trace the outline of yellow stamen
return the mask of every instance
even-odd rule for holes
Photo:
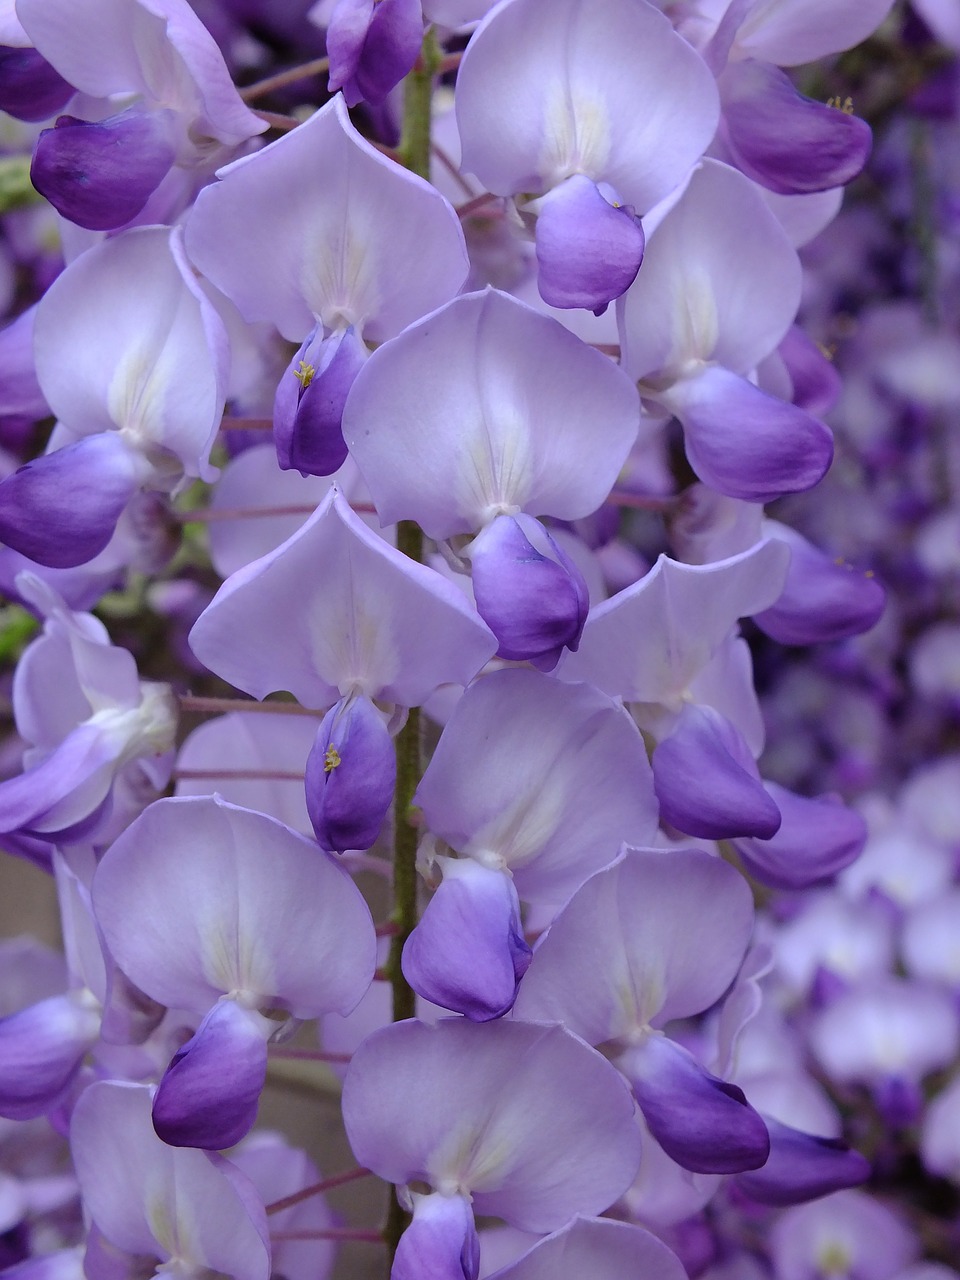
[[[309,364],[304,361],[300,361],[298,367],[294,372],[294,376],[301,385],[304,390],[309,386],[315,376],[316,370],[314,366]]]
[[[330,773],[341,764],[342,760],[335,746],[331,744],[326,751],[324,759],[324,773]]]
[[[838,95],[829,98],[826,105],[839,110],[846,114],[853,114],[855,109],[850,95],[843,99]]]

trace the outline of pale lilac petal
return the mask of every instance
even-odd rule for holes
[[[204,796],[216,792],[231,803],[245,806],[275,818],[297,831],[309,835],[312,827],[306,809],[303,778],[295,776],[288,779],[264,777],[217,777],[218,773],[233,770],[268,775],[273,772],[302,776],[319,724],[315,718],[298,715],[232,712],[225,716],[208,719],[187,737],[178,755],[176,794],[183,796]],[[189,777],[192,771],[210,776]]]
[[[34,45],[73,86],[94,98],[136,94],[171,108],[184,118],[184,131],[191,126],[200,143],[205,134],[231,146],[263,130],[264,125],[241,100],[213,38],[186,2],[175,0],[18,0],[17,13]]]
[[[613,861],[622,843],[650,844],[657,825],[650,770],[639,732],[623,710],[587,684],[562,684],[531,670],[512,669],[485,676],[469,687],[449,720],[415,796],[430,829],[457,850],[489,866],[509,866],[521,897],[560,904],[593,872]]]
[[[866,824],[858,812],[847,807],[836,796],[802,797],[774,783],[764,783],[781,816],[781,825],[774,836],[764,839],[737,838],[737,850],[748,872],[763,883],[782,889],[804,888],[830,878],[854,861],[863,849],[867,838]]]
[[[473,592],[478,611],[499,641],[497,656],[509,660],[529,660],[541,670],[552,670],[564,649],[577,649],[589,607],[587,586],[577,566],[545,528],[530,515],[498,515],[462,553],[470,561]]]
[[[810,1044],[818,1060],[830,1077],[840,1083],[854,1081],[875,1085],[893,1079],[913,1084],[952,1062],[960,1046],[960,1026],[954,1002],[947,992],[932,984],[890,977],[853,988],[838,998],[814,1020],[810,1033]]]
[[[51,286],[38,308],[35,323],[37,375],[52,410],[67,429],[79,436],[119,429],[142,450],[160,449],[178,457],[184,473],[212,481],[217,475],[207,458],[222,415],[228,361],[225,330],[182,256],[178,232],[155,226],[131,230],[91,248],[73,261]],[[181,477],[175,468],[171,477],[163,476],[156,487],[171,487]],[[137,279],[138,289],[130,289],[130,279]]]
[[[222,579],[248,564],[274,550],[296,532],[325,498],[331,483],[329,479],[280,470],[277,464],[276,451],[272,444],[254,444],[232,459],[225,467],[213,493],[211,503],[212,509],[263,510],[282,513],[260,516],[246,516],[240,519],[214,519],[209,526],[210,552],[213,565]],[[287,508],[292,508],[289,514],[282,514]]]
[[[518,1260],[492,1274],[488,1280],[581,1280],[588,1275],[593,1280],[684,1280],[687,1274],[679,1260],[666,1245],[650,1232],[626,1222],[577,1216],[571,1223],[536,1244]]]
[[[0,1020],[0,1115],[14,1120],[24,1120],[44,1114],[52,1108],[75,1077],[87,1052],[97,1040],[100,1020],[97,1010],[77,994],[51,997]]]
[[[752,901],[745,879],[720,859],[700,851],[681,849],[670,851],[626,848],[617,863],[593,876],[574,895],[539,942],[520,989],[515,1016],[526,1020],[560,1021],[592,1045],[627,1036],[648,1025],[660,1026],[673,1019],[691,1016],[712,1006],[730,985],[740,965],[753,925]],[[688,946],[691,932],[698,938],[695,951]]]
[[[750,6],[737,32],[735,48],[738,55],[759,58],[781,66],[794,66],[851,48],[867,38],[878,28],[891,8],[892,0],[858,0],[854,3],[838,3],[834,0],[761,0]]]
[[[137,216],[172,166],[176,152],[175,122],[170,112],[130,108],[95,123],[65,115],[59,117],[55,126],[40,133],[30,169],[32,185],[69,221],[90,230],[102,231],[124,226]]]
[[[231,148],[264,131],[268,126],[241,98],[218,46],[190,5],[178,0],[137,0],[145,11],[163,21],[165,28],[162,40],[153,34],[153,48],[140,44],[140,55],[150,78],[150,89],[160,102],[174,97],[181,112],[191,118],[191,134],[202,157],[211,137]],[[161,72],[157,64],[167,64]],[[122,7],[129,11],[129,4]]]
[[[0,539],[33,561],[57,568],[71,568],[88,563],[107,546],[125,507],[150,473],[140,454],[116,433],[103,431],[28,462],[0,483]]]
[[[662,1035],[651,1035],[620,1058],[619,1064],[632,1085],[648,1126],[668,1155],[685,1168],[703,1173],[730,1173],[762,1167],[769,1155],[770,1141],[762,1118],[749,1106],[741,1089],[707,1073],[686,1049]]]
[[[98,867],[93,886],[94,908],[108,946],[120,967],[146,994],[164,1004],[203,1013],[223,994],[244,991],[267,1005],[278,1000],[297,1018],[315,1017],[323,1012],[352,1010],[370,984],[375,966],[375,938],[369,910],[348,874],[312,843],[267,816],[231,806],[216,798],[174,798],[153,803],[113,844]]]
[[[473,859],[440,859],[443,880],[427,904],[422,917],[402,948],[402,973],[416,992],[427,1000],[480,1022],[503,1016],[513,1005],[519,984],[530,962],[531,952],[523,936],[519,900],[511,878],[503,872],[481,867]]]
[[[817,484],[829,468],[833,455],[833,435],[823,423],[796,407],[765,393],[744,379],[718,366],[708,366],[675,384],[659,398],[682,422],[688,460],[699,478],[724,495],[756,502],[767,502],[787,493],[802,492]]]
[[[621,1077],[596,1053],[562,1027],[503,1021],[480,1024],[456,1018],[431,1026],[414,1021],[395,1024],[371,1035],[356,1051],[344,1084],[343,1111],[347,1133],[357,1159],[385,1179],[400,1184],[421,1178],[437,1189],[470,1191],[475,1214],[493,1214],[526,1231],[547,1232],[564,1225],[574,1213],[598,1213],[630,1184],[639,1163],[639,1134],[632,1121],[633,1103]]]
[[[366,850],[375,843],[392,802],[396,777],[396,752],[383,717],[368,698],[360,696],[340,701],[324,716],[306,762],[305,781],[307,807],[313,829],[321,848],[340,853],[349,849]]]
[[[350,691],[406,706],[418,706],[443,683],[465,684],[491,658],[497,642],[458,589],[434,570],[411,561],[370,530],[337,491],[332,489],[313,517],[280,548],[231,576],[190,632],[190,646],[204,665],[258,699],[275,690],[289,690],[305,707],[326,708]],[[282,636],[275,627],[277,616],[289,620]]]
[[[256,1120],[259,1098],[266,1079],[267,1053],[264,1019],[228,999],[220,1000],[204,1018],[194,1035],[177,1052],[166,1069],[153,1102],[152,1115],[155,1132],[164,1142],[173,1146],[217,1150],[231,1147],[246,1135]]]
[[[773,603],[781,592],[790,558],[785,546],[767,538],[743,553],[705,565],[684,564],[661,554],[654,568],[636,583],[591,610],[577,654],[567,656],[560,671],[561,679],[587,680],[610,695],[634,702],[671,704],[686,695],[692,681],[720,649],[741,616],[750,616]]]
[[[536,248],[539,270],[538,285],[541,296],[550,306],[564,308],[587,308],[599,314],[628,288],[635,278],[643,257],[644,235],[639,219],[627,208],[610,203],[590,178],[575,174],[548,193],[539,204],[536,225]]]
[[[381,343],[458,292],[467,274],[468,262],[459,220],[441,193],[378,152],[351,125],[342,99],[339,95],[297,128],[265,148],[220,170],[220,181],[201,192],[186,225],[187,250],[202,272],[236,304],[246,321],[270,320],[289,340],[300,343],[318,318],[332,330],[352,324],[365,339]],[[431,245],[429,256],[421,252],[425,242]]]
[[[463,1280],[477,1280],[480,1256],[480,1246],[469,1201],[461,1195],[435,1195],[413,1195],[413,1220],[401,1236],[390,1273],[391,1280]]]
[[[323,1195],[316,1194],[285,1210],[270,1214],[272,1274],[281,1274],[291,1280],[328,1280],[338,1246],[335,1240],[316,1238],[280,1240],[276,1235],[321,1232],[337,1226],[340,1222]],[[320,1181],[320,1172],[304,1151],[288,1146],[285,1139],[275,1132],[256,1130],[236,1149],[230,1152],[230,1162],[252,1181],[264,1204],[269,1204],[293,1194]]]
[[[85,1207],[104,1236],[115,1246],[130,1253],[168,1260],[174,1256],[199,1269],[209,1268],[240,1280],[269,1280],[270,1262],[266,1217],[254,1189],[237,1169],[200,1151],[167,1146],[156,1136],[151,1121],[152,1090],[144,1086],[114,1082],[97,1082],[85,1090],[74,1108],[71,1124],[71,1148]]]
[[[778,344],[793,322],[800,301],[801,273],[799,258],[753,183],[728,165],[707,159],[696,169],[685,191],[648,238],[642,271],[617,307],[624,370],[638,380],[662,370],[680,368],[686,360],[710,360],[744,376]]]
[[[860,1185],[870,1177],[871,1165],[862,1155],[837,1139],[820,1137],[791,1128],[768,1116],[764,1116],[770,1139],[770,1156],[762,1168],[738,1175],[735,1185],[749,1196],[763,1204],[778,1206],[798,1204],[847,1188]]]
[[[723,109],[722,136],[739,169],[761,185],[781,194],[801,194],[824,191],[845,185],[861,172],[870,154],[872,139],[870,127],[861,119],[837,107],[817,102],[800,94],[786,74],[768,63],[750,60],[729,64],[720,80]]]
[[[683,708],[672,732],[658,743],[651,758],[655,787],[661,810],[661,819],[686,834],[708,839],[726,839],[736,836],[753,836],[768,840],[781,826],[781,815],[776,803],[765,789],[746,743],[731,723],[711,708],[688,703]]]
[[[613,0],[601,9],[587,0],[554,0],[546,11],[537,0],[514,0],[491,13],[473,36],[458,72],[456,95],[457,118],[463,145],[463,168],[499,195],[546,190],[575,173],[608,183],[642,215],[675,188],[703,152],[714,133],[717,117],[716,87],[706,65],[653,6]]]
[[[638,433],[639,411],[635,388],[612,362],[577,339],[558,322],[496,290],[462,296],[373,353],[356,380],[344,414],[344,437],[369,487],[383,524],[411,517],[436,539],[477,530],[497,514],[530,513],[574,520],[592,513],[605,500]],[[593,424],[590,449],[583,448],[585,422]]]
[[[918,1235],[899,1216],[873,1196],[852,1190],[844,1190],[810,1204],[788,1209],[773,1222],[769,1237],[770,1254],[779,1280],[807,1280],[840,1256],[849,1273],[868,1280],[892,1280],[917,1257],[920,1247]]]

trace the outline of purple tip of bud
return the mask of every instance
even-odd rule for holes
[[[816,1136],[797,1130],[766,1116],[765,1121],[770,1137],[770,1156],[762,1169],[738,1174],[735,1184],[739,1190],[761,1204],[781,1207],[803,1203],[865,1182],[870,1177],[871,1165],[859,1152],[852,1150],[841,1140]]]
[[[295,355],[278,386],[274,406],[274,437],[281,469],[298,469],[302,475],[328,476],[339,470],[349,453],[342,434],[342,415],[348,393],[368,354],[366,348],[352,327],[325,339],[319,329],[315,329]]]
[[[40,564],[56,568],[73,568],[91,561],[109,542],[121,513],[144,479],[145,463],[115,432],[108,432],[94,435],[30,461],[0,483],[0,538],[15,550]]]
[[[209,1011],[194,1034],[173,1057],[160,1083],[152,1108],[154,1129],[161,1140],[172,1146],[219,1150],[233,1146],[247,1134],[256,1120],[259,1097],[266,1079],[267,1049],[260,1016],[242,1008],[232,999],[222,999]]]
[[[770,1139],[762,1117],[748,1103],[741,1089],[706,1072],[686,1049],[660,1034],[651,1034],[638,1046],[632,1047],[618,1063],[633,1086],[635,1096],[653,1136],[673,1160],[690,1171],[708,1173],[735,1173],[762,1167],[769,1157]]]
[[[537,519],[522,513],[515,516],[499,515],[483,529],[467,550],[472,568],[473,587],[478,611],[499,641],[498,657],[512,660],[529,660],[542,671],[553,670],[564,648],[577,651],[589,608],[588,589],[578,568]]]
[[[449,1196],[433,1194],[425,1196],[415,1196],[413,1220],[400,1239],[390,1275],[390,1280],[476,1280],[479,1272],[480,1247],[470,1203],[460,1195]]]
[[[732,724],[711,708],[686,703],[673,733],[656,746],[651,762],[662,819],[683,833],[707,839],[726,839],[736,835],[770,837],[778,830],[781,820],[779,809],[760,779],[748,747]]]
[[[594,182],[581,173],[569,178],[542,198],[536,224],[536,252],[539,268],[539,292],[546,303],[557,308],[587,308],[600,316],[610,303],[625,292],[635,279],[643,258],[645,239],[641,224],[631,208],[609,202]]]
[[[754,621],[768,636],[782,644],[801,645],[835,641],[861,634],[875,625],[883,613],[886,602],[886,591],[872,573],[859,570],[841,558],[833,559],[797,535],[789,539],[792,554],[783,593],[772,607],[754,616]]]
[[[396,778],[396,758],[393,743],[382,717],[367,697],[358,696],[341,700],[324,716],[306,764],[305,783],[307,809],[318,842],[323,849],[339,853],[370,848],[375,842],[392,800]]]
[[[331,92],[341,89],[348,106],[355,106],[361,100],[378,106],[415,65],[423,39],[424,21],[420,0],[339,0],[330,18],[326,41],[330,64],[329,87]]]
[[[63,79],[37,50],[32,48],[0,46],[0,109],[20,120],[34,122],[48,119],[61,110],[75,93],[73,86]]]
[[[51,997],[0,1020],[0,1116],[18,1120],[29,1119],[46,1113],[53,1107],[74,1078],[86,1053],[97,1038],[100,1020],[96,1010],[83,1004],[71,994]]]
[[[149,112],[133,107],[97,123],[61,115],[53,128],[44,130],[37,141],[31,168],[31,180],[38,191],[69,221],[90,230],[111,230],[125,225],[138,215],[175,161],[171,111]]]
[[[861,172],[871,152],[872,138],[870,127],[853,114],[850,101],[822,104],[800,94],[783,71],[770,64],[748,59],[730,63],[720,80],[723,105],[722,133],[738,167],[756,182],[770,190],[785,195],[811,193],[844,186]]]
[[[403,949],[401,965],[404,976],[418,994],[440,1006],[462,1014],[479,1023],[504,1016],[513,1006],[521,979],[533,955],[522,934],[518,896],[511,877],[506,872],[485,868],[470,858],[442,859],[443,879]]]
[[[747,872],[762,883],[778,889],[801,889],[828,880],[856,859],[866,843],[867,827],[862,816],[842,803],[838,797],[828,794],[813,798],[801,797],[774,783],[767,783],[766,788],[777,805],[782,819],[779,831],[769,839],[735,839],[735,846]]]

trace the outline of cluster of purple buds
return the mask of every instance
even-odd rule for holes
[[[842,190],[867,164],[872,132],[851,110],[800,93],[793,68],[844,53],[888,23],[893,0],[423,0],[258,0],[0,0],[0,106],[23,124],[19,153],[37,197],[3,217],[20,232],[24,301],[0,336],[0,574],[18,631],[10,701],[23,764],[0,784],[0,844],[54,886],[65,957],[23,938],[0,949],[0,1266],[15,1280],[105,1280],[161,1274],[326,1280],[341,1245],[367,1249],[398,1280],[956,1280],[957,1272],[921,1264],[918,1236],[881,1193],[898,1187],[908,1135],[920,1131],[924,1184],[960,1178],[957,982],[955,759],[917,773],[895,807],[836,769],[791,767],[790,681],[884,683],[869,650],[888,592],[815,531],[850,440],[825,426],[841,380],[803,325],[831,313],[831,272],[811,255],[837,231]],[[305,1104],[295,1112],[298,1147],[258,1122],[262,1098],[286,1081],[328,1100],[357,1164],[323,1178],[311,1157],[338,1162]],[[916,409],[930,348],[888,328],[886,375]],[[341,1185],[390,1183],[390,1199],[335,1209]],[[57,233],[62,261],[38,253],[43,228]],[[932,363],[948,368],[956,342],[942,332]],[[940,6],[929,0],[919,15],[943,41]],[[878,377],[867,342],[853,385]],[[884,563],[881,539],[846,551]],[[945,373],[935,410],[960,401]]]

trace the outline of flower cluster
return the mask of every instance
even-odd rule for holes
[[[0,784],[0,843],[55,884],[65,957],[24,938],[5,944],[0,999],[0,1264],[17,1280],[112,1280],[158,1273],[314,1280],[334,1274],[337,1243],[385,1251],[391,1280],[855,1280],[955,1280],[956,1272],[919,1265],[921,1239],[881,1197],[904,1184],[905,1151],[922,1150],[925,1229],[937,1179],[960,1179],[960,1104],[945,1075],[958,1058],[955,761],[933,765],[941,722],[932,709],[902,712],[918,745],[895,765],[877,733],[857,757],[853,729],[896,703],[897,628],[923,631],[910,678],[920,694],[960,693],[951,646],[958,623],[904,594],[912,571],[889,551],[897,519],[922,523],[930,584],[956,530],[956,508],[923,489],[923,511],[888,510],[859,532],[837,494],[858,464],[893,475],[910,452],[907,418],[947,453],[943,415],[960,401],[956,338],[910,306],[910,263],[882,305],[855,297],[869,239],[841,194],[868,162],[872,132],[845,94],[863,40],[889,52],[901,36],[947,78],[952,10],[932,0],[906,17],[888,0],[286,0],[12,0],[0,5],[0,105],[8,113],[11,196],[2,210],[19,291],[0,339],[0,582],[11,599],[0,640],[17,658],[10,698],[23,764]],[[298,1113],[303,1151],[257,1121],[264,1089],[285,1081],[329,1097],[358,1165],[323,1179],[311,1158],[337,1159]],[[876,163],[892,190],[936,185],[916,139],[954,89],[932,77],[915,91],[912,140],[889,129]],[[825,423],[841,388],[825,349],[841,309],[864,310],[833,432]],[[337,1187],[374,1177],[391,1186],[389,1208],[336,1201]],[[936,225],[928,221],[913,275],[929,282]],[[865,792],[917,766],[896,804]]]

